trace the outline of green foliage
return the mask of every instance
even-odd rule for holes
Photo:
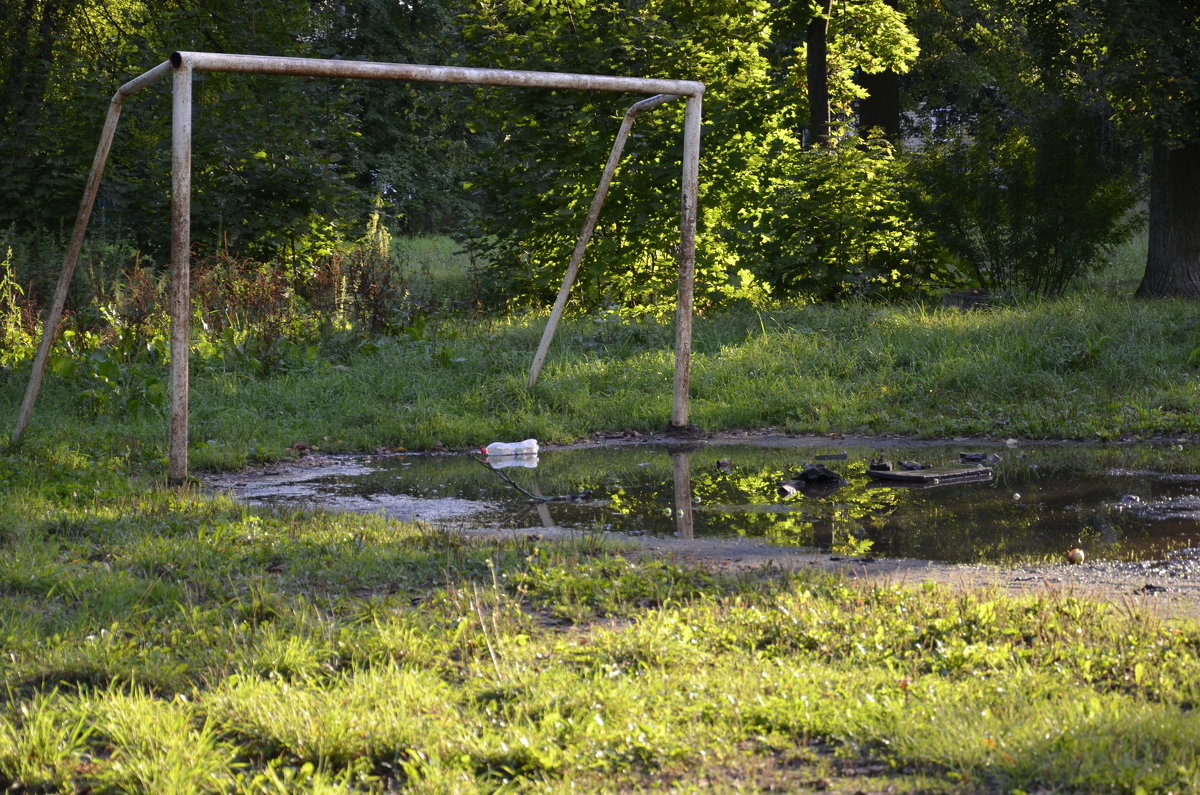
[[[1177,0],[1130,0],[1126,2],[1064,2],[1060,0],[1021,0],[1015,4],[1026,15],[1036,48],[1036,55],[1047,68],[1050,83],[1083,85],[1102,94],[1119,125],[1144,138],[1176,145],[1180,142],[1197,140],[1196,122],[1200,115],[1200,55],[1195,44],[1200,35],[1200,10],[1194,4]]]
[[[1025,125],[1005,129],[982,123],[971,138],[957,138],[930,147],[915,164],[921,191],[918,213],[924,226],[930,230],[963,272],[973,272],[979,285],[995,290],[1022,289],[1046,295],[1055,295],[1102,263],[1105,254],[1130,236],[1142,220],[1134,210],[1140,196],[1133,183],[1133,167],[1116,163],[1103,150],[1103,122],[1075,123],[1080,111],[1048,113]]]
[[[466,111],[470,89],[459,86],[360,80],[346,82],[339,88],[356,132],[351,161],[355,187],[384,199],[380,210],[387,226],[410,235],[445,231],[461,225],[474,211],[474,202],[461,186],[486,139],[469,132],[470,116]],[[341,5],[338,13],[330,14],[319,34],[321,50],[336,57],[398,63],[433,64],[448,63],[460,45],[451,2],[424,0],[414,3],[398,3],[391,0],[356,0]]]
[[[12,248],[8,246],[4,259],[0,263],[0,366],[7,368],[28,358],[31,354],[33,346],[33,336],[22,297],[24,292],[16,279],[12,259]]]
[[[132,412],[148,407],[165,406],[167,388],[164,362],[167,345],[165,329],[145,341],[145,349],[139,349],[139,335],[126,328],[115,329],[110,340],[103,340],[87,331],[80,335],[69,329],[62,332],[63,353],[52,358],[50,371],[80,391],[80,395],[96,412],[106,414]]]
[[[464,28],[471,60],[513,68],[709,80],[713,87],[706,96],[706,118],[710,125],[727,125],[760,114],[779,115],[759,48],[767,34],[763,2],[687,4],[664,0],[638,5],[606,1],[564,5],[505,2],[480,5],[468,14]],[[480,131],[496,144],[469,188],[478,192],[484,212],[471,240],[488,261],[483,282],[497,297],[519,304],[542,303],[554,295],[583,221],[620,118],[635,97],[568,92],[482,90],[471,111]],[[640,114],[581,271],[577,295],[589,306],[616,305],[643,312],[655,310],[676,289],[682,102],[674,102]],[[757,136],[709,138],[704,157],[700,226],[719,224],[728,193],[739,179]],[[696,291],[700,306],[713,302],[727,283],[732,259],[727,247],[714,239],[699,248]]]
[[[332,10],[302,2],[270,3],[178,3],[165,10],[136,3],[46,0],[30,4],[6,35],[37,52],[36,57],[7,59],[0,67],[0,222],[32,230],[57,228],[71,221],[97,141],[95,132],[114,88],[163,60],[174,48],[285,55],[334,55],[316,48],[318,34],[327,29]],[[263,259],[311,247],[310,239],[352,228],[367,217],[374,189],[355,186],[353,170],[346,167],[360,138],[350,99],[332,82],[202,73],[194,82],[193,239],[201,250],[222,250]],[[170,111],[168,80],[129,99],[97,203],[97,227],[110,238],[128,239],[155,258],[166,256],[166,229],[160,204],[169,187]],[[46,300],[40,288],[31,297]]]
[[[823,299],[869,294],[911,294],[947,273],[935,262],[931,238],[916,219],[908,197],[897,188],[907,182],[910,165],[896,156],[892,146],[885,141],[846,139],[838,146],[811,151],[781,166],[769,183],[774,193],[768,203],[743,205],[734,242],[740,246],[746,260],[756,263],[753,270],[783,294],[807,294]]]
[[[898,284],[894,269],[912,281],[920,278],[904,231],[905,211],[878,205],[901,173],[877,147],[858,159],[849,154],[811,164],[799,153],[803,55],[791,34],[798,18],[811,18],[812,8],[724,2],[686,4],[663,0],[641,5],[599,0],[568,5],[490,2],[467,15],[468,55],[512,67],[698,79],[706,83],[697,272],[697,301],[700,309],[733,298],[766,299],[762,281],[796,291],[837,292],[845,282],[863,272]],[[483,213],[472,243],[488,257],[485,283],[511,304],[543,303],[553,295],[583,219],[616,122],[629,100],[528,95],[503,103],[489,90],[475,106],[484,131],[500,140],[471,186],[480,192]],[[616,306],[644,313],[669,304],[676,282],[680,106],[669,105],[641,114],[581,272],[578,293],[585,306]],[[835,103],[844,115],[862,91],[852,81],[855,71],[903,70],[918,53],[899,13],[881,2],[839,4],[835,26]],[[830,227],[811,231],[803,201],[820,191],[837,204]],[[814,261],[797,262],[789,243],[804,236],[817,238],[824,249],[821,274],[800,276]],[[835,252],[829,238],[848,232],[855,237]],[[872,173],[872,184],[855,193],[864,171]],[[787,262],[772,261],[782,249]]]
[[[1110,130],[1092,124],[1094,98],[1104,96],[1125,128],[1179,142],[1194,128],[1194,12],[1166,0],[1113,4],[1028,0],[940,3],[839,0],[832,8],[828,65],[838,152],[801,152],[806,101],[804,32],[817,7],[806,0],[648,0],[349,2],[182,2],[160,10],[135,1],[31,0],[1,12],[0,94],[0,221],[44,241],[14,247],[13,270],[29,306],[44,306],[57,273],[58,232],[70,221],[94,146],[96,125],[113,88],[178,48],[702,79],[706,84],[696,305],[702,310],[723,302],[907,292],[954,277],[929,241],[935,236],[957,267],[987,283],[1054,293],[1085,271],[1125,230],[1129,173],[1113,163],[1133,156],[1110,145]],[[543,306],[556,291],[619,119],[633,97],[575,92],[523,91],[205,74],[195,80],[194,239],[199,256],[279,264],[290,271],[292,299],[325,300],[300,289],[324,280],[347,285],[347,310],[376,330],[404,325],[407,284],[373,259],[341,262],[347,240],[374,214],[389,229],[457,229],[478,258],[475,275],[496,306]],[[680,102],[641,114],[587,257],[576,294],[585,307],[664,315],[674,294],[677,268]],[[97,277],[71,295],[80,307],[120,275],[138,250],[151,262],[166,258],[161,198],[167,192],[168,88],[162,84],[130,100],[97,205]],[[865,98],[862,75],[912,70],[904,80],[912,119],[945,108],[960,121],[935,154],[893,152],[854,133],[854,103]]]
[[[949,14],[927,9],[913,16],[913,25],[929,44],[910,81],[910,91],[925,101],[910,118],[916,148],[912,157],[913,207],[921,225],[931,234],[963,275],[972,274],[976,284],[998,290],[1023,290],[1056,295],[1101,264],[1106,253],[1125,239],[1141,222],[1134,209],[1141,197],[1137,152],[1118,136],[1104,108],[1075,81],[1063,80],[1043,65],[1040,42],[1051,33],[1020,3],[998,2],[956,3]]]

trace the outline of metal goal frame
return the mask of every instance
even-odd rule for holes
[[[625,116],[529,375],[528,386],[533,387],[565,302],[636,112],[679,98],[686,99],[683,139],[678,296],[675,317],[675,359],[671,426],[680,430],[688,426],[688,414],[695,259],[699,154],[704,83],[693,81],[580,74],[181,51],[176,51],[167,60],[120,87],[112,97],[51,306],[48,310],[26,393],[11,438],[17,443],[29,422],[49,352],[61,318],[67,292],[124,102],[132,94],[172,73],[171,258],[168,484],[181,486],[188,477],[190,299],[192,86],[194,72],[213,72],[363,79],[654,94],[634,104]]]

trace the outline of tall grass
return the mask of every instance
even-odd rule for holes
[[[1200,411],[1197,377],[1200,312],[1188,301],[1143,302],[1126,297],[1092,294],[963,313],[915,304],[826,306],[722,313],[696,322],[690,420],[706,432],[770,426],[787,432],[901,434],[925,437],[968,435],[1096,439],[1194,433]],[[304,369],[249,378],[240,372],[200,368],[192,383],[192,457],[202,467],[230,467],[252,459],[278,458],[297,441],[332,450],[470,448],[497,438],[534,436],[549,442],[568,442],[598,430],[654,431],[665,427],[670,413],[674,341],[669,325],[647,320],[621,326],[580,317],[563,323],[537,388],[528,391],[523,382],[541,331],[541,319],[524,317],[475,323],[448,321],[422,337],[389,337],[336,363],[319,359]],[[137,449],[144,458],[160,457],[166,439],[163,407],[126,411],[93,401],[51,373],[31,431],[48,444],[85,434],[94,448]],[[23,385],[17,370],[0,385],[0,422],[10,426]]]
[[[467,448],[508,436],[535,436],[549,442],[566,442],[599,430],[659,431],[670,417],[674,337],[670,322],[623,319],[611,313],[569,318],[561,325],[537,388],[526,390],[524,380],[545,321],[541,315],[484,318],[475,314],[469,266],[445,237],[391,241],[392,267],[399,268],[381,293],[361,278],[362,304],[374,312],[390,311],[381,296],[405,301],[404,322],[384,334],[369,336],[348,321],[349,299],[329,303],[343,320],[322,322],[320,301],[307,321],[288,308],[284,281],[265,279],[254,263],[221,263],[246,311],[213,315],[216,296],[204,298],[208,326],[197,330],[192,360],[192,460],[201,467],[228,467],[281,457],[297,442],[332,450]],[[1109,265],[1071,295],[1055,299],[1015,299],[967,314],[922,302],[725,308],[696,318],[690,418],[702,431],[771,427],[788,432],[901,434],[925,437],[971,435],[1101,439],[1195,432],[1200,315],[1189,301],[1137,301],[1130,297],[1144,254],[1144,234],[1112,254]],[[81,331],[66,339],[54,357],[32,430],[48,444],[85,436],[90,449],[124,450],[150,463],[163,456],[165,430],[165,315],[145,312],[154,284],[142,278],[143,291],[116,291],[105,311],[115,324],[108,332]],[[29,370],[27,361],[0,370],[0,433],[10,426]],[[338,274],[362,258],[377,272],[387,248],[369,247],[338,259]]]

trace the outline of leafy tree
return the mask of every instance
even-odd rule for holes
[[[0,168],[0,226],[24,220],[22,209],[33,205],[45,212],[48,205],[62,204],[55,187],[62,175],[61,167],[39,175],[40,151],[49,145],[41,125],[53,89],[55,60],[71,23],[84,4],[81,0],[28,0],[22,3],[8,2],[0,6]],[[63,214],[64,208],[56,205],[57,214]]]
[[[354,144],[353,167],[356,186],[363,192],[381,195],[392,226],[411,232],[441,231],[454,228],[474,213],[474,204],[462,188],[467,170],[474,164],[480,139],[468,131],[465,109],[471,95],[464,87],[355,80],[339,86],[359,135]],[[401,63],[432,64],[447,63],[460,45],[452,9],[440,0],[398,3],[393,0],[353,0],[336,4],[327,15],[329,21],[318,46],[332,57]]]
[[[918,215],[948,251],[961,272],[974,275],[974,283],[992,290],[1019,288],[1046,295],[1058,294],[1100,260],[1104,251],[1126,239],[1140,218],[1130,211],[1139,194],[1131,190],[1128,170],[1112,166],[1104,154],[1103,119],[1089,118],[1078,108],[1061,102],[1057,111],[1046,109],[1019,125],[978,124],[971,139],[953,137],[927,147],[924,156],[912,160],[921,195],[913,204]]]
[[[975,283],[994,289],[1020,288],[1053,295],[1099,261],[1104,251],[1128,236],[1136,222],[1136,158],[1118,142],[1114,129],[1092,97],[1067,81],[1053,80],[1040,57],[1038,28],[1030,26],[1027,10],[1013,0],[946,0],[936,3],[919,0],[911,11],[914,28],[921,37],[923,56],[906,80],[912,123],[908,139],[918,145],[914,159],[918,215],[963,273],[973,274]]]
[[[763,203],[742,210],[738,236],[758,240],[754,250],[759,262],[758,273],[781,294],[837,298],[858,294],[901,294],[925,287],[949,277],[926,253],[931,241],[915,218],[909,197],[899,187],[909,183],[909,164],[887,141],[847,139],[838,147],[813,149],[771,177]]]
[[[29,0],[23,4],[18,28],[5,32],[10,41],[38,54],[36,60],[8,59],[0,73],[0,93],[9,98],[0,112],[0,223],[32,231],[70,224],[94,150],[107,101],[118,85],[162,61],[176,48],[291,55],[312,54],[311,42],[324,21],[307,2],[185,0],[159,7],[132,0],[84,0],[80,2]],[[336,86],[326,82],[214,74],[196,76],[193,169],[195,239],[198,244],[264,255],[290,249],[299,239],[330,234],[328,218],[344,212],[365,217],[370,203],[351,187],[338,163],[344,160],[356,127]],[[170,109],[168,80],[130,100],[98,199],[95,229],[112,237],[129,237],[156,258],[165,258],[167,220],[163,201],[169,190]]]
[[[804,35],[817,7],[807,3],[657,0],[630,2],[619,0],[496,1],[476,4],[466,14],[467,54],[475,62],[504,67],[699,79],[707,84],[701,164],[700,235],[697,287],[699,308],[756,289],[760,277],[777,275],[762,243],[771,237],[771,203],[786,197],[777,180],[795,175],[802,154],[800,129],[808,122]],[[560,93],[497,94],[486,90],[476,102],[480,133],[496,137],[496,146],[474,183],[484,209],[475,238],[492,263],[487,281],[511,301],[546,301],[553,293],[585,213],[615,128],[631,98],[565,96]],[[654,308],[674,294],[678,217],[678,131],[682,108],[668,105],[641,116],[580,276],[588,304]],[[828,89],[831,111],[843,120],[862,91],[852,80],[857,72],[903,67],[916,55],[915,40],[905,30],[902,17],[881,0],[837,2],[829,22]]]
[[[695,79],[709,83],[705,101],[705,137],[702,144],[700,219],[701,234],[721,222],[733,196],[758,167],[766,137],[789,128],[790,111],[771,79],[760,47],[769,35],[767,2],[652,0],[640,3],[623,0],[497,0],[472,5],[465,13],[466,54],[471,63],[513,68]],[[520,304],[553,296],[588,207],[620,118],[637,96],[556,91],[480,90],[470,114],[474,130],[496,142],[472,183],[483,208],[473,240],[490,262],[487,281],[501,297]],[[676,284],[682,103],[670,103],[640,115],[580,274],[580,290],[591,305],[613,304],[652,310],[673,293]],[[735,255],[722,241],[709,236],[697,254],[697,300],[700,307],[721,299],[729,290]]]
[[[1137,294],[1145,297],[1174,296],[1200,297],[1200,16],[1200,5],[1189,0],[1025,0],[1025,9],[1051,75],[1061,83],[1078,84],[1093,89],[1108,102],[1114,119],[1124,130],[1143,139],[1151,151],[1149,243],[1146,272]]]

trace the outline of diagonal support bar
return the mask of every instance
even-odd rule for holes
[[[45,318],[42,335],[35,357],[30,378],[12,435],[12,443],[19,441],[30,419],[40,386],[49,352],[57,333],[69,287],[77,261],[125,100],[132,93],[159,80],[169,72],[170,64],[168,60],[120,87],[111,100],[65,256],[63,266],[52,301]]]
[[[586,247],[597,225],[599,214],[618,165],[636,116],[640,111],[652,108],[681,97],[677,95],[660,94],[638,102],[630,107],[623,118],[582,231],[569,264],[562,284],[533,361],[527,381],[527,388],[532,389],[536,383],[565,308],[566,302],[582,261]]]

